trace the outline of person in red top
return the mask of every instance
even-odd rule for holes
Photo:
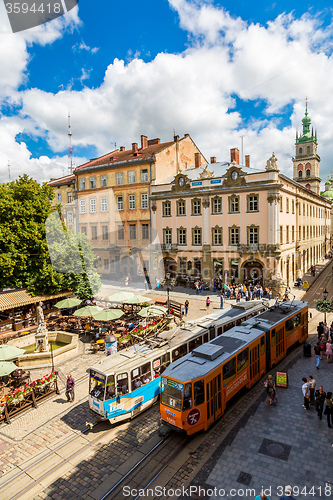
[[[74,389],[75,383],[74,379],[69,373],[67,376],[66,389],[65,394],[67,398],[67,402],[74,401],[74,397],[75,397],[74,393]]]

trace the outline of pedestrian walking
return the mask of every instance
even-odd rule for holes
[[[190,301],[186,300],[184,305],[185,311],[185,316],[187,316],[189,307],[189,302]]]
[[[333,351],[332,341],[331,340],[328,340],[327,344],[326,342],[326,349],[325,353],[326,355],[327,363],[332,363]]]
[[[332,392],[327,392],[325,400],[325,407],[324,414],[327,416],[327,420],[328,426],[330,429],[333,425],[333,407]]]
[[[321,361],[323,359],[323,355],[326,351],[326,344],[325,335],[323,334],[320,341],[320,357]]]
[[[268,378],[264,383],[268,396],[270,406],[273,402],[277,402],[276,395],[276,390],[272,375],[268,375]]]
[[[319,386],[318,390],[315,393],[315,408],[317,412],[319,419],[322,420],[322,416],[324,404],[326,396],[326,394],[323,390],[323,386]]]
[[[211,302],[211,301],[209,297],[207,297],[206,300],[206,307],[208,310]]]
[[[302,391],[304,400],[303,404],[303,408],[307,410],[309,410],[309,385],[307,380],[304,376],[302,379],[303,383],[302,388]]]
[[[223,292],[221,292],[220,297],[220,308],[223,309],[224,307],[224,297]]]
[[[292,487],[289,485],[285,487],[285,494],[281,496],[280,496],[279,500],[295,500],[295,499],[292,495]]]
[[[65,394],[67,398],[67,402],[74,401],[75,396],[74,394],[74,390],[75,382],[73,377],[69,374],[67,376],[66,389]]]
[[[321,358],[321,351],[320,342],[317,342],[316,346],[314,346],[314,352],[316,359],[316,368],[319,369],[319,366]]]
[[[309,389],[310,405],[314,405],[315,403],[315,393],[316,381],[311,374],[309,377],[308,385],[309,383]]]

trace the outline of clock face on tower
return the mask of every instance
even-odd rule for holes
[[[184,178],[183,177],[179,177],[178,181],[178,185],[181,186],[185,185],[184,184]]]
[[[234,170],[231,174],[231,178],[233,181],[237,180],[238,176],[238,172]]]

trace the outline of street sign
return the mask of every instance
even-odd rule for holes
[[[303,281],[303,287],[307,289],[308,287],[309,289],[309,286],[308,281]]]
[[[288,377],[286,372],[276,372],[276,386],[279,387],[287,387],[288,385]]]

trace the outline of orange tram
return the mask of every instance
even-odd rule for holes
[[[164,423],[176,430],[185,432],[190,435],[202,430],[206,430],[224,413],[227,402],[243,388],[250,388],[269,370],[285,357],[288,351],[294,344],[304,342],[308,335],[308,303],[303,301],[286,301],[275,305],[266,311],[243,322],[240,326],[236,326],[212,340],[198,347],[191,352],[168,366],[162,375],[161,418]]]

